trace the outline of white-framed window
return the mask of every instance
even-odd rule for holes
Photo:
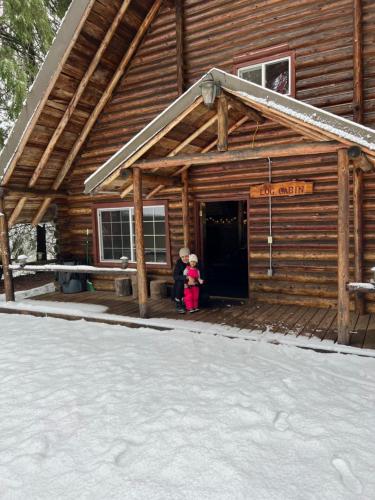
[[[238,69],[238,76],[246,80],[285,95],[291,95],[292,90],[291,87],[291,57],[287,56],[282,58],[267,61],[244,67]]]
[[[112,208],[98,208],[97,213],[99,248],[99,258],[100,262],[119,262],[122,256],[127,256],[131,262],[136,262],[135,234],[134,211],[133,207],[116,207]],[[167,264],[166,238],[166,231],[165,208],[163,204],[156,206],[143,206],[143,214],[145,257],[147,263]]]

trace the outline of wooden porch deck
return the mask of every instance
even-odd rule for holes
[[[336,318],[338,312],[334,309],[324,309],[309,307],[282,305],[273,305],[262,303],[253,304],[232,300],[211,300],[209,307],[192,314],[180,315],[174,309],[174,305],[170,299],[149,300],[150,317],[157,318],[184,319],[227,325],[245,329],[267,331],[289,335],[310,337],[314,336],[322,339],[337,341]],[[113,292],[86,292],[75,294],[64,294],[56,292],[36,297],[32,300],[42,300],[102,305],[108,308],[107,313],[125,316],[138,317],[138,303],[131,297],[116,297]],[[375,314],[360,315],[351,312],[351,346],[367,349],[375,349]]]

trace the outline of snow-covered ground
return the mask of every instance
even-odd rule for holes
[[[343,354],[325,354],[297,348],[181,331],[162,332],[145,328],[138,329],[46,318],[0,315],[0,499],[164,499],[244,499],[248,500],[375,499],[374,459],[375,455],[375,359]]]

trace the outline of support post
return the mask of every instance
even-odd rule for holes
[[[338,225],[337,229],[338,235],[338,304],[337,317],[338,343],[348,345],[350,340],[349,335],[350,313],[350,299],[347,287],[349,280],[349,205],[350,201],[349,196],[349,160],[346,148],[338,150]]]
[[[188,174],[187,170],[181,173],[182,181],[182,213],[183,229],[184,247],[190,248],[189,244],[190,242],[189,213],[189,193]]]
[[[14,302],[15,300],[13,279],[12,272],[9,268],[10,262],[10,257],[9,236],[7,219],[5,214],[4,191],[1,187],[0,190],[0,249],[4,280],[5,297],[7,302]]]
[[[354,215],[353,219],[354,241],[354,260],[355,282],[363,282],[363,171],[359,168],[353,168],[353,207]],[[363,293],[356,293],[355,298],[356,312],[361,315],[365,314],[365,302]]]
[[[353,92],[353,120],[359,123],[363,123],[363,49],[362,14],[362,0],[354,0],[354,14],[353,18],[354,22],[353,31],[353,85],[354,83]]]
[[[228,151],[228,102],[225,94],[222,92],[218,99],[218,142],[217,147],[218,151]]]
[[[141,170],[137,167],[133,169],[134,194],[133,192],[134,206],[135,228],[136,258],[137,264],[138,299],[140,316],[142,318],[148,318],[147,303],[147,278],[144,248],[143,214],[142,182]]]

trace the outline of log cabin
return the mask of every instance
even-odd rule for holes
[[[240,0],[73,0],[0,158],[0,226],[4,273],[9,298],[12,292],[7,235],[8,227],[20,223],[56,222],[60,254],[85,258],[85,241],[89,234],[90,261],[98,267],[117,266],[124,254],[137,269],[140,315],[147,316],[147,276],[172,279],[172,267],[181,246],[190,247],[204,263],[210,293],[271,303],[337,308],[339,342],[348,343],[349,310],[375,312],[375,295],[349,292],[349,282],[368,283],[375,260],[375,176],[373,169],[375,158],[375,41],[372,27],[375,20],[375,3],[371,0],[262,0],[255,2]],[[99,274],[94,279],[96,289],[114,289],[112,276]]]

